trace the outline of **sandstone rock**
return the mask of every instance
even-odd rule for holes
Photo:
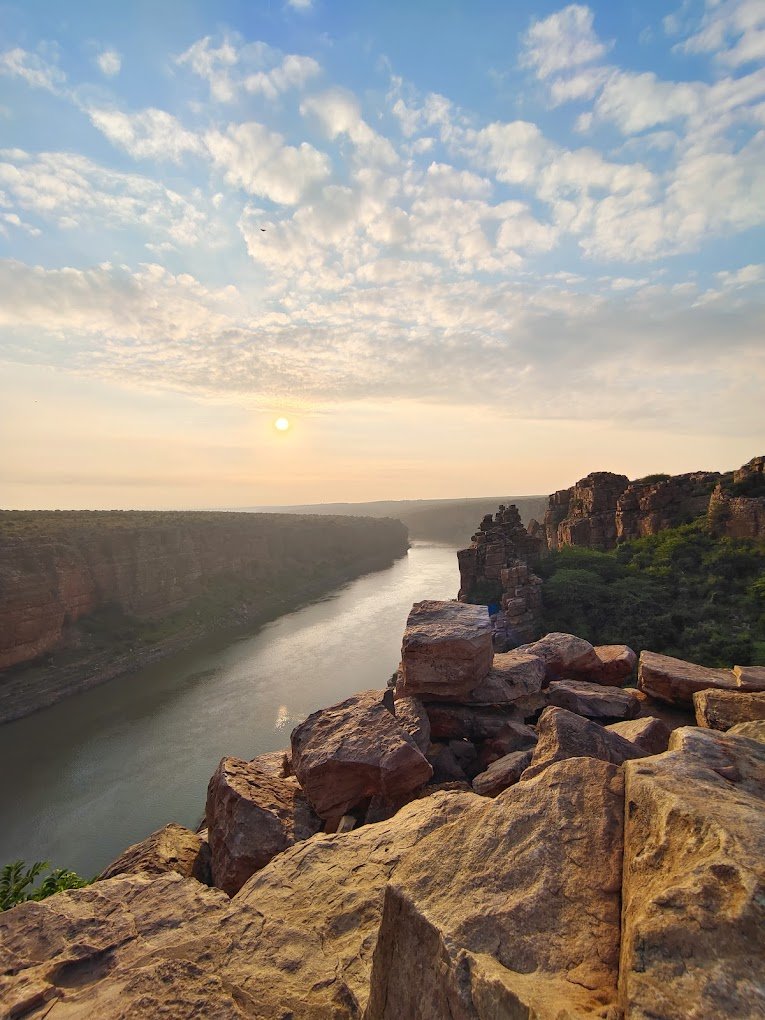
[[[270,752],[259,755],[249,761],[250,763],[266,774],[274,776],[281,779],[287,778],[293,774],[292,770],[291,753],[289,749],[284,749],[278,751]]]
[[[487,675],[491,667],[493,653],[491,624],[485,607],[455,602],[424,601],[414,604],[409,615],[402,643],[401,684],[397,693],[404,695],[449,695],[458,697],[476,687]]]
[[[496,737],[503,733],[508,722],[517,721],[512,705],[506,708],[485,706],[475,707],[443,703],[435,703],[427,702],[426,706],[431,728],[431,738],[435,741],[466,739],[474,743],[480,743],[486,739]]]
[[[240,759],[229,757],[223,759],[209,783],[206,808],[213,884],[230,895],[236,893],[251,875],[292,844],[308,838],[320,830],[321,824],[294,779],[279,779]]]
[[[409,733],[404,730],[382,703],[383,692],[367,691],[349,698],[337,705],[311,714],[291,735],[293,766],[297,779],[317,813],[324,819],[338,818],[377,795],[393,802],[413,793],[431,778],[432,770]]]
[[[612,686],[619,686],[631,676],[634,671],[637,661],[637,657],[634,651],[626,645],[608,645],[606,646],[595,646],[594,650],[599,660],[599,666],[589,668],[581,674],[576,677],[590,682]]]
[[[207,885],[211,884],[210,861],[210,848],[208,842],[198,834],[175,823],[171,823],[149,835],[140,842],[129,847],[99,875],[99,879],[104,880],[120,875],[144,872],[153,876],[173,871],[183,876],[192,877]]]
[[[542,658],[545,663],[547,680],[551,679],[584,673],[590,670],[597,670],[600,666],[600,661],[593,646],[585,640],[569,634],[553,632],[533,643],[522,647],[519,651]]]
[[[394,705],[394,714],[399,725],[411,736],[419,750],[424,754],[427,750],[430,742],[430,722],[424,705],[419,699],[412,697],[402,697],[395,700]]]
[[[618,735],[636,746],[648,756],[662,753],[667,750],[670,733],[670,728],[660,719],[652,717],[645,717],[611,724],[606,727],[609,731]]]
[[[674,731],[667,754],[626,764],[626,818],[620,983],[621,1001],[630,1020],[666,1020],[765,1016],[765,985],[762,978],[765,953],[765,827],[763,821],[765,778],[765,746],[746,737],[693,728]]]
[[[739,723],[733,726],[728,732],[729,735],[739,735],[765,743],[765,720],[754,721]]]
[[[698,691],[713,689],[752,692],[765,691],[765,670],[760,674],[760,667],[737,667],[733,670],[709,668],[649,651],[642,651],[640,658],[638,677],[638,685],[641,690],[653,697],[672,703],[691,706],[693,694]]]
[[[479,750],[479,760],[484,770],[492,763],[500,758],[517,751],[529,750],[533,749],[537,742],[537,733],[532,727],[513,721],[508,721],[495,736],[484,741]]]
[[[500,680],[510,692],[508,700],[513,701],[523,697],[538,694],[542,687],[546,674],[546,664],[543,658],[518,649],[507,652],[495,654],[488,680]]]
[[[765,693],[749,693],[713,690],[694,692],[693,701],[697,724],[702,727],[725,731],[738,723],[760,720],[765,720]]]
[[[633,692],[629,690],[572,680],[552,681],[546,693],[548,704],[563,708],[587,718],[602,721],[619,721],[636,718],[640,710],[640,702]]]
[[[521,1017],[553,1018],[614,1015],[620,930],[621,850],[623,819],[623,786],[619,768],[591,758],[557,763],[532,782],[514,786],[426,838],[398,869],[386,889],[382,923],[375,951],[366,1020],[483,1020]]]
[[[562,708],[550,707],[543,712],[537,727],[538,742],[534,750],[530,766],[521,777],[524,782],[532,779],[555,762],[571,758],[595,758],[617,765],[629,759],[642,757],[644,752],[627,740],[597,724]]]
[[[472,784],[473,791],[482,796],[495,797],[504,790],[518,782],[521,775],[530,764],[532,756],[532,750],[513,752],[493,762],[488,769],[475,777]]]

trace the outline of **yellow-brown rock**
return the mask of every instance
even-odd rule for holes
[[[552,681],[545,694],[548,704],[563,708],[587,718],[604,722],[613,722],[636,718],[640,711],[641,704],[634,691],[575,680]]]
[[[540,658],[545,662],[547,680],[577,676],[599,668],[600,662],[593,646],[587,641],[574,635],[552,631],[534,643],[523,646],[521,651]]]
[[[151,834],[142,841],[127,848],[98,876],[102,881],[119,875],[143,872],[154,876],[173,871],[183,876],[192,877],[205,884],[211,884],[209,844],[198,834],[175,823],[170,823]]]
[[[763,820],[765,781],[765,745],[747,737],[684,727],[672,733],[668,753],[626,764],[626,808],[620,994],[627,1020],[706,1020],[710,1018],[749,1018],[765,1016],[765,827]]]
[[[711,690],[707,690],[694,693],[693,702],[698,726],[724,731],[739,723],[760,720],[765,720],[765,693],[751,693]]]
[[[486,607],[456,602],[430,600],[414,604],[408,618],[402,644],[402,658],[399,694],[420,696],[426,699],[429,695],[458,697],[474,689],[489,673],[493,659],[492,628]]]
[[[653,717],[644,717],[611,724],[606,727],[609,731],[618,735],[641,749],[645,755],[653,755],[662,753],[667,750],[670,733],[670,728],[663,720]]]
[[[751,692],[765,691],[765,670],[760,667],[736,667],[732,670],[707,667],[650,651],[642,651],[640,657],[638,672],[638,685],[640,690],[652,697],[669,703],[692,707],[694,692],[711,689]]]
[[[544,710],[537,725],[538,742],[535,746],[530,766],[522,776],[523,782],[532,779],[556,762],[568,759],[590,757],[618,765],[632,758],[642,757],[645,752],[616,733],[611,732],[601,725],[564,709],[551,706]]]

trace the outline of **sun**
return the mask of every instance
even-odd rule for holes
[[[290,426],[290,423],[288,419],[284,417],[280,417],[275,420],[274,425],[277,430],[283,432],[288,430]]]

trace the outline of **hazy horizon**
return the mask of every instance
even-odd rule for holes
[[[330,3],[325,0],[192,0],[178,8],[31,1],[4,10],[0,81],[0,505],[9,508],[192,509],[412,499],[461,499],[499,490],[546,495],[597,469],[630,475],[734,469],[763,451],[765,363],[765,15],[743,0],[632,6],[479,0],[469,5]]]

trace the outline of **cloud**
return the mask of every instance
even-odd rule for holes
[[[282,204],[293,205],[299,202],[308,189],[330,175],[330,164],[327,156],[305,142],[296,147],[285,144],[284,137],[255,122],[229,125],[225,132],[211,131],[204,137],[213,162],[223,171],[227,181],[251,194],[260,196]]]
[[[87,112],[93,125],[99,130],[116,146],[129,153],[133,158],[167,160],[179,164],[186,153],[199,153],[204,151],[204,145],[198,136],[184,128],[177,119],[167,112],[153,108],[130,114],[113,109],[89,108]]]
[[[717,61],[731,67],[736,67],[765,58],[765,6],[758,0],[707,0],[705,12],[697,29],[675,48],[680,51],[691,54],[712,54]],[[675,21],[669,27],[680,27]]]
[[[244,89],[250,93],[259,93],[270,99],[274,99],[289,88],[302,88],[312,78],[318,75],[321,70],[320,65],[313,58],[295,55],[287,55],[278,66],[267,72],[259,71],[247,76],[243,82]]]
[[[377,165],[390,165],[397,162],[397,156],[393,147],[388,140],[374,131],[361,116],[361,110],[359,102],[351,92],[338,88],[333,88],[322,93],[307,97],[300,106],[301,115],[315,117],[329,138],[334,139],[342,135],[346,136],[354,146],[359,157],[365,161]]]
[[[179,66],[189,66],[193,72],[208,82],[212,99],[222,102],[232,101],[236,93],[236,89],[231,77],[231,68],[238,62],[238,53],[233,43],[226,39],[218,48],[212,44],[211,37],[207,36],[194,43],[182,54],[175,59]]]
[[[0,53],[0,73],[7,76],[20,78],[32,87],[41,89],[54,93],[58,93],[66,80],[65,74],[57,67],[37,55],[20,48],[16,48]]]
[[[287,0],[287,6],[297,11],[306,12],[312,9],[313,5],[313,0]]]
[[[553,74],[595,61],[604,56],[608,48],[596,35],[593,28],[593,13],[589,7],[572,4],[542,20],[534,21],[522,39],[521,65],[533,69],[540,78],[547,78]]]
[[[116,51],[112,49],[107,49],[100,53],[96,58],[96,62],[102,73],[108,77],[113,77],[119,74],[122,62],[120,54]]]

